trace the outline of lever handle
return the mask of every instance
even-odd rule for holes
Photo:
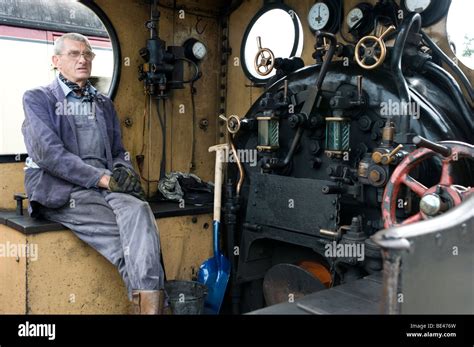
[[[427,148],[446,157],[450,156],[452,152],[450,148],[446,146],[439,144],[435,143],[420,136],[415,136],[413,139],[413,143],[419,147],[422,147]]]
[[[397,28],[393,25],[389,26],[379,37],[380,40],[383,40],[385,37],[386,36],[391,33],[395,31],[396,29]]]
[[[402,146],[404,145],[400,144],[395,148],[388,154],[383,154],[381,157],[381,163],[385,165],[386,165],[390,164],[393,160],[395,155],[404,147]]]
[[[362,96],[362,83],[363,77],[362,75],[358,75],[357,78],[357,90],[359,98],[363,97]]]
[[[258,49],[261,50],[262,48],[261,37],[259,36],[256,37]]]

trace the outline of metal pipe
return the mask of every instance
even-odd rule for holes
[[[410,95],[408,86],[402,71],[402,57],[408,35],[411,31],[418,32],[421,27],[421,16],[417,13],[412,13],[402,22],[394,44],[391,60],[391,68],[400,99],[400,101],[406,105],[410,104]],[[400,123],[399,132],[406,135],[410,129],[410,117],[406,114],[404,117],[400,116]]]
[[[241,188],[243,184],[245,176],[245,173],[241,161],[240,163],[240,158],[238,157],[235,145],[233,141],[233,135],[229,135],[229,140],[233,154],[237,164],[239,172],[239,179],[237,184],[236,193],[238,198],[240,195]]]
[[[399,250],[382,249],[383,261],[383,284],[382,307],[382,313],[389,314],[398,314],[400,310],[399,311],[398,296],[398,286],[400,271],[400,267],[401,255]]]
[[[320,90],[328,69],[329,65],[330,61],[331,62],[336,49],[337,43],[336,37],[333,34],[325,32],[323,33],[318,31],[315,36],[322,35],[327,38],[328,38],[330,42],[330,46],[324,58],[324,61],[321,67],[320,73],[318,77],[318,79],[316,83],[316,87]]]
[[[230,290],[232,299],[232,310],[233,314],[240,314],[240,302],[241,290],[236,277],[237,271],[237,258],[234,253],[235,241],[237,236],[236,231],[237,216],[239,207],[238,196],[234,196],[233,191],[233,184],[230,179],[226,185],[225,221],[227,240],[227,251],[231,266],[231,275],[229,279]]]
[[[458,65],[455,64],[439,47],[425,32],[421,31],[422,36],[424,41],[425,41],[429,48],[431,48],[434,53],[439,56],[444,63],[457,75],[462,83],[466,89],[472,102],[474,99],[474,91],[472,85]]]
[[[458,84],[454,78],[445,70],[432,62],[426,62],[424,65],[426,72],[430,74],[436,78],[437,82],[440,82],[449,88],[450,92],[461,111],[461,115],[466,124],[469,128],[471,133],[474,132],[474,123],[472,113],[472,111],[466,101]]]

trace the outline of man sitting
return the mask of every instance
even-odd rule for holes
[[[135,172],[121,141],[120,124],[111,100],[96,90],[88,80],[91,74],[92,64],[95,55],[87,38],[80,34],[67,33],[55,42],[52,60],[59,74],[52,84],[27,91],[23,99],[25,118],[22,129],[29,157],[25,171],[25,186],[29,201],[29,213],[34,217],[39,215],[68,227],[82,240],[91,246],[117,267],[126,285],[135,313],[158,314],[162,312],[164,297],[164,274],[160,259],[160,243],[157,225],[149,205],[145,200],[139,177]]]

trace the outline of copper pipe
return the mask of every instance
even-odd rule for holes
[[[244,179],[245,175],[242,164],[241,165],[240,159],[237,154],[237,153],[233,140],[233,135],[229,136],[229,140],[233,154],[235,158],[239,171],[239,179],[237,185],[236,192],[237,196],[240,196],[240,192]]]

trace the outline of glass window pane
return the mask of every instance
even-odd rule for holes
[[[253,78],[261,80],[270,78],[275,75],[275,69],[268,76],[261,76],[255,71],[254,64],[255,57],[258,51],[257,38],[261,36],[262,48],[268,48],[274,53],[275,57],[287,58],[291,57],[295,46],[296,35],[295,24],[294,20],[296,19],[298,31],[298,42],[296,42],[297,47],[295,56],[301,56],[303,45],[303,35],[301,23],[295,12],[286,10],[279,8],[273,8],[262,14],[253,24],[246,38],[244,38],[244,63],[247,71]]]

